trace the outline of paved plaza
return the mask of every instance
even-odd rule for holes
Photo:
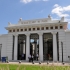
[[[17,62],[8,62],[10,63],[0,62],[3,64],[17,64],[30,65],[41,65],[54,66],[70,66],[70,63],[64,62],[64,64],[61,63],[63,62],[49,62],[47,65],[47,62],[41,62],[41,64],[38,63],[40,62],[34,62],[34,64],[31,62],[23,62],[22,60],[20,64],[19,61]]]

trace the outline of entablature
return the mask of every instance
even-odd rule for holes
[[[24,31],[28,31],[28,29],[30,30],[33,29],[33,30],[37,29],[35,30],[40,29],[44,30],[44,27],[46,29],[47,28],[54,29],[58,29],[58,27],[65,29],[67,28],[67,23],[69,23],[64,21],[64,17],[61,18],[61,20],[52,20],[50,15],[49,17],[48,15],[48,18],[39,19],[31,20],[22,20],[22,18],[19,19],[18,24],[14,24],[8,23],[8,27],[5,27],[7,31],[8,30],[13,30],[14,33],[17,28],[17,31],[23,31],[24,28]]]
[[[67,25],[67,22],[60,22],[56,23],[46,23],[34,24],[30,24],[20,25],[22,24],[16,25],[18,24],[10,26],[4,28],[8,29],[7,30],[11,28],[23,28],[21,27],[26,28],[31,27],[35,27],[48,26],[58,26],[63,25]]]
[[[20,18],[17,24],[11,24],[9,21],[8,26],[8,27],[21,26],[27,26],[31,25],[29,26],[33,25],[31,26],[36,25],[43,25],[47,24],[48,25],[56,24],[60,23],[58,24],[63,24],[68,23],[64,21],[64,17],[63,17],[59,20],[53,20],[49,14],[48,18],[37,19],[29,20],[22,20],[22,18]]]

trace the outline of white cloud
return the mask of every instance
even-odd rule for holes
[[[25,3],[25,4],[31,2],[33,0],[20,0],[20,2]]]
[[[42,0],[45,1],[50,1],[48,0]]]
[[[63,17],[68,17],[70,15],[66,13],[70,11],[70,5],[64,7],[60,6],[57,4],[55,4],[53,9],[52,10],[52,14],[55,14],[59,16],[60,17],[65,16]]]
[[[58,7],[60,5],[56,4],[55,3],[54,7]]]
[[[21,0],[19,1],[26,4],[33,1],[37,2],[38,1],[50,1],[48,0]]]
[[[39,0],[33,0],[36,1],[41,1]]]

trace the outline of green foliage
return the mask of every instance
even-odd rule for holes
[[[17,64],[0,64],[0,70],[70,70],[70,66],[53,66],[41,65],[29,65]]]

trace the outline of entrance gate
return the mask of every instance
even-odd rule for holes
[[[38,60],[36,58],[37,53],[39,56],[39,38],[38,34],[31,34],[30,37],[30,55],[32,56],[33,55],[34,56],[34,60]]]
[[[53,37],[51,33],[44,33],[43,36],[43,58],[44,62],[46,60],[52,61],[53,59]]]
[[[18,60],[25,60],[26,58],[26,35],[22,34],[18,36]],[[22,55],[24,55],[24,58],[22,58]]]

